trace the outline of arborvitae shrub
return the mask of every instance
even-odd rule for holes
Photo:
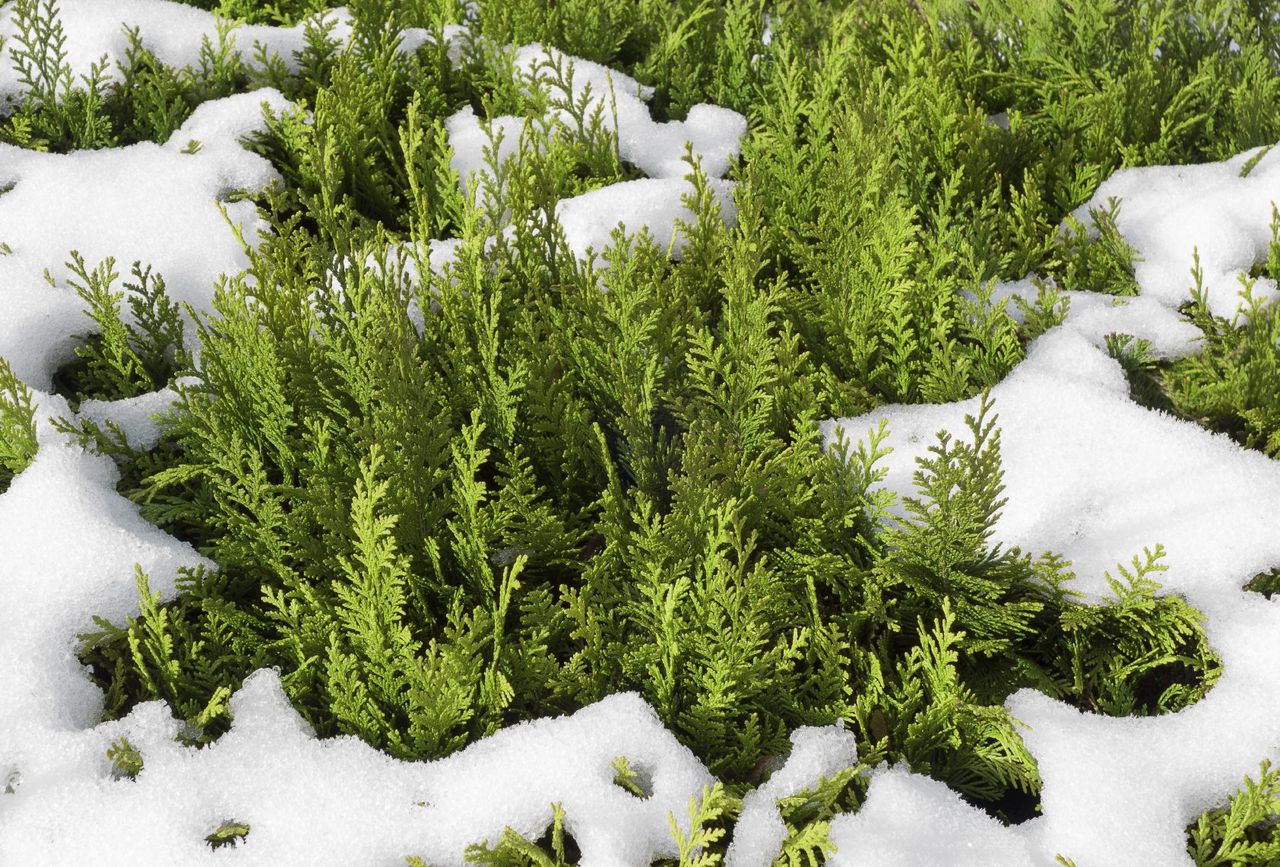
[[[34,458],[37,450],[37,437],[32,393],[16,376],[7,361],[0,356],[0,493],[7,489],[13,476],[25,469]]]
[[[439,38],[409,56],[396,51],[399,28],[462,21],[453,4],[353,2],[357,38],[341,51],[315,29],[300,78],[268,70],[255,79],[306,99],[314,117],[274,116],[252,146],[279,167],[285,182],[257,199],[273,229],[251,253],[249,274],[228,277],[198,329],[204,352],[155,453],[95,439],[122,462],[122,488],[151,520],[210,555],[220,568],[181,575],[178,596],[164,605],[139,575],[140,616],[86,635],[84,653],[115,717],[144,699],[164,698],[209,741],[228,726],[228,696],[254,668],[277,665],[292,703],[324,736],[348,731],[402,758],[440,757],[516,721],[569,712],[620,689],[637,689],[724,783],[693,805],[696,832],[680,842],[682,860],[721,853],[741,797],[785,751],[794,727],[847,721],[864,762],[905,761],[1008,820],[1033,811],[1040,778],[1003,701],[1028,686],[1097,713],[1174,712],[1203,696],[1220,670],[1193,608],[1158,589],[1159,547],[1121,567],[1104,604],[1083,606],[1069,594],[1069,564],[992,543],[1002,495],[998,428],[988,400],[962,432],[938,436],[897,519],[877,487],[885,433],[826,449],[816,422],[894,402],[954,401],[982,393],[1021,360],[1023,344],[1062,313],[1051,286],[1025,327],[964,293],[1036,270],[1065,288],[1131,293],[1132,253],[1106,222],[1096,240],[1057,227],[1118,166],[1215,159],[1280,136],[1263,98],[1277,87],[1268,23],[1251,32],[1237,8],[1225,32],[1205,4],[887,4],[641,2],[625,17],[601,4],[479,3],[469,23],[491,41],[541,41],[618,66],[656,88],[654,116],[677,117],[701,100],[739,107],[751,122],[736,168],[737,228],[723,226],[706,178],[695,169],[682,259],[620,234],[594,265],[575,260],[551,215],[559,198],[630,176],[605,129],[533,129],[539,147],[494,170],[489,200],[464,197],[451,170],[443,120],[465,104],[484,117],[546,108],[507,74],[502,45],[473,43],[455,70]],[[858,767],[786,802],[789,859],[820,861],[829,850],[824,822],[859,804],[866,785]],[[183,116],[193,86],[137,55],[140,96],[111,135],[158,135]],[[29,145],[83,146],[86,128],[30,105]],[[205,95],[247,85],[245,72],[220,60],[196,88]],[[454,236],[462,245],[446,274],[428,273],[426,242]],[[530,842],[505,838],[493,863],[533,859]],[[1114,340],[1114,354],[1145,371],[1141,347]],[[573,860],[552,827],[547,857]],[[1218,325],[1223,356],[1237,335]],[[294,15],[280,3],[257,15]]]
[[[1225,806],[1207,810],[1187,827],[1188,842],[1187,850],[1197,864],[1212,867],[1223,865],[1258,865],[1275,863],[1280,857],[1280,839],[1276,836],[1280,825],[1280,771],[1273,770],[1269,761],[1264,760],[1260,765],[1258,779],[1246,777],[1242,787],[1233,794]]]

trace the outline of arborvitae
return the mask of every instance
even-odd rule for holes
[[[55,388],[76,403],[88,397],[109,400],[133,397],[164,387],[188,364],[184,341],[184,322],[176,304],[167,297],[163,277],[135,261],[131,272],[135,282],[123,282],[123,292],[112,288],[119,278],[114,259],[109,257],[90,270],[78,252],[73,251],[67,266],[74,276],[66,281],[86,305],[85,313],[93,325],[93,331],[82,336],[83,343],[76,350],[77,361],[61,368],[55,376]],[[123,304],[127,300],[130,316],[123,317]]]
[[[1185,309],[1189,318],[1204,334],[1202,351],[1172,364],[1163,376],[1170,400],[1176,411],[1227,434],[1244,445],[1260,449],[1272,457],[1280,456],[1280,325],[1276,300],[1265,300],[1255,291],[1256,277],[1240,276],[1240,311],[1230,319],[1213,315],[1207,307],[1198,256],[1192,270],[1192,301]],[[1280,274],[1280,212],[1273,208],[1268,257],[1258,273]]]
[[[290,74],[279,55],[236,42],[235,20],[218,18],[215,39],[204,38],[197,65],[174,68],[161,63],[145,43],[145,36],[137,27],[121,26],[126,44],[124,56],[115,62],[120,75],[113,80],[110,60],[105,55],[85,74],[74,76],[68,59],[67,40],[56,0],[16,0],[12,12],[17,31],[10,42],[0,45],[26,92],[23,100],[0,121],[0,141],[37,150],[57,152],[128,145],[141,141],[165,142],[200,103],[258,87],[275,86],[292,99],[310,98],[328,76],[329,59],[337,44],[325,40],[325,28],[312,18],[306,22],[307,46],[297,58],[300,70]],[[251,8],[265,11],[275,6],[254,3]]]
[[[1188,828],[1188,853],[1201,867],[1225,867],[1229,865],[1258,865],[1275,863],[1280,857],[1280,841],[1277,837],[1278,819],[1280,815],[1280,771],[1272,769],[1270,761],[1265,760],[1260,763],[1258,778],[1246,777],[1241,788],[1234,793],[1225,806],[1205,811]]]
[[[716,861],[742,798],[800,725],[850,724],[864,762],[905,761],[1008,820],[1033,812],[1040,776],[1003,701],[1026,686],[1098,713],[1162,713],[1196,701],[1219,672],[1194,612],[1180,597],[1157,594],[1158,548],[1111,584],[1115,599],[1084,607],[1069,595],[1069,564],[991,542],[1003,498],[995,410],[984,397],[966,432],[938,436],[898,517],[882,482],[885,431],[826,447],[816,422],[894,402],[954,401],[980,394],[1020,361],[1023,342],[1061,317],[1062,301],[1049,282],[1025,328],[981,299],[993,280],[1042,271],[1062,288],[1131,291],[1132,253],[1104,223],[1098,241],[1056,227],[1119,166],[1214,159],[1280,137],[1263,97],[1276,89],[1271,24],[1230,9],[1230,28],[1212,27],[1212,4],[888,4],[643,2],[622,18],[599,3],[480,2],[458,70],[450,63],[441,26],[463,20],[458,3],[353,1],[357,37],[341,51],[314,26],[299,78],[266,63],[249,73],[212,44],[189,88],[138,52],[130,64],[143,88],[122,135],[161,134],[201,95],[271,82],[315,111],[272,118],[253,146],[279,167],[285,183],[256,198],[273,229],[217,290],[213,313],[197,322],[203,356],[151,456],[124,451],[123,489],[155,523],[196,545],[219,569],[187,573],[166,605],[139,575],[140,615],[86,636],[85,652],[115,717],[143,699],[164,698],[208,740],[228,725],[227,697],[254,668],[278,665],[290,701],[324,736],[348,731],[402,758],[440,757],[516,721],[570,712],[621,689],[637,689],[723,783],[694,803],[694,836],[678,840],[682,864]],[[722,223],[707,179],[692,163],[682,259],[619,232],[594,263],[578,262],[553,218],[558,199],[635,175],[619,158],[607,115],[576,104],[573,124],[528,123],[520,157],[497,166],[485,197],[460,193],[442,121],[465,104],[486,121],[506,111],[540,119],[565,88],[538,93],[511,75],[509,47],[534,39],[612,65],[655,87],[655,117],[677,117],[700,100],[732,105],[748,114],[732,229]],[[788,861],[821,861],[830,850],[824,823],[859,804],[865,780],[858,768],[785,803]],[[425,267],[429,240],[458,237],[458,259],[440,275]],[[436,37],[410,56],[395,48],[404,26],[430,27]],[[495,863],[544,862],[522,841],[507,840]],[[128,337],[100,356],[128,365]],[[302,11],[282,2],[257,14],[280,19]],[[549,864],[567,860],[551,830]]]
[[[37,450],[37,435],[34,417],[34,406],[32,393],[16,376],[7,361],[0,356],[0,493],[7,489],[13,476],[23,471],[34,458]]]

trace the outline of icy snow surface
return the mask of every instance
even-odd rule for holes
[[[98,724],[102,698],[75,659],[76,636],[96,613],[118,622],[136,610],[135,564],[150,576],[152,589],[171,599],[177,569],[202,562],[194,550],[151,526],[114,490],[118,475],[110,459],[87,454],[52,429],[50,418],[71,414],[63,400],[40,391],[38,457],[0,499],[0,783],[0,864],[399,864],[407,853],[459,865],[466,844],[497,840],[505,825],[537,838],[551,821],[551,801],[561,801],[586,865],[641,865],[677,854],[666,823],[669,810],[687,830],[686,803],[713,779],[635,694],[617,694],[570,716],[515,726],[436,763],[398,762],[347,736],[318,741],[288,704],[275,671],[257,671],[232,698],[233,730],[205,750],[183,747],[174,739],[180,725],[161,701],[140,705],[124,720]],[[1031,551],[1056,550],[1074,561],[1078,588],[1098,599],[1104,570],[1159,542],[1167,547],[1165,586],[1201,608],[1226,672],[1208,698],[1179,714],[1147,720],[1094,717],[1026,690],[1008,700],[1044,776],[1043,817],[1005,828],[940,784],[900,766],[875,770],[865,807],[831,822],[832,865],[1050,865],[1059,851],[1085,865],[1187,864],[1182,829],[1198,812],[1221,801],[1263,757],[1280,758],[1280,606],[1239,589],[1250,576],[1280,563],[1280,467],[1259,454],[1130,402],[1120,368],[1102,349],[1106,332],[1145,336],[1167,357],[1193,352],[1195,333],[1174,311],[1186,294],[1191,247],[1198,245],[1215,306],[1233,307],[1233,282],[1264,250],[1271,200],[1280,198],[1280,152],[1238,177],[1247,154],[1218,165],[1120,171],[1095,196],[1124,195],[1119,228],[1145,258],[1138,275],[1143,297],[1124,302],[1073,291],[1068,322],[1037,339],[1023,364],[993,391],[1001,427],[1008,506],[997,528],[999,540]],[[236,187],[258,188],[275,177],[269,164],[239,147],[236,139],[258,123],[260,102],[285,107],[279,93],[261,91],[202,106],[169,143],[57,156],[0,148],[0,236],[14,251],[0,258],[0,351],[30,386],[44,391],[86,324],[62,263],[77,248],[91,265],[110,254],[124,276],[134,258],[154,266],[175,296],[205,310],[218,274],[238,272],[247,260],[216,204]],[[742,118],[712,106],[697,107],[683,123],[654,124],[635,81],[579,60],[573,83],[604,99],[611,75],[623,156],[650,176],[560,202],[559,212],[574,252],[601,248],[618,220],[667,244],[681,208],[684,142],[700,155],[727,219],[733,219],[730,181],[719,180],[736,153]],[[60,0],[73,69],[123,50],[118,23],[134,22],[163,61],[191,64],[213,24],[207,13],[158,0]],[[785,835],[775,801],[856,762],[853,735],[836,726],[798,729],[787,761],[746,799],[727,861],[734,867],[771,864]],[[914,462],[943,427],[963,437],[968,401],[945,406],[891,407],[842,423],[856,439],[885,417],[891,430],[888,487],[908,490]],[[174,400],[169,390],[125,402],[86,401],[81,416],[119,425],[136,445],[155,442],[153,415]],[[135,781],[114,779],[105,750],[123,735],[142,752],[146,766]],[[641,801],[613,785],[610,760],[624,754],[652,786],[653,798]],[[284,55],[298,44],[300,28],[242,28],[237,45],[262,40]],[[478,167],[475,118],[450,121],[460,167]],[[245,843],[214,853],[203,838],[228,819],[252,826]],[[261,226],[251,205],[226,206],[252,244]],[[997,287],[995,301],[1034,294],[1029,280]],[[429,265],[442,269],[456,244],[446,239],[432,244]],[[521,48],[520,62],[531,69],[541,48]],[[196,154],[180,153],[192,137],[203,143]],[[14,82],[0,69],[0,95]]]

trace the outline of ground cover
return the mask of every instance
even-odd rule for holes
[[[1276,857],[1276,611],[1269,592],[1280,555],[1274,378],[1280,64],[1276,9],[1265,3],[695,3],[405,2],[235,4],[18,0],[0,6],[8,111],[0,125],[0,656],[0,853],[21,863],[206,863],[975,863],[1266,863]]]

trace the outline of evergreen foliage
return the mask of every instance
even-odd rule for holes
[[[209,11],[226,18],[256,24],[291,26],[310,15],[342,3],[330,3],[324,0],[243,0],[179,0],[188,5]]]
[[[26,468],[34,458],[38,447],[32,393],[16,376],[7,361],[0,357],[0,493],[7,489],[12,478]]]
[[[1272,769],[1270,762],[1265,760],[1260,764],[1258,780],[1246,776],[1242,787],[1229,800],[1225,807],[1205,811],[1188,829],[1188,852],[1201,867],[1274,864],[1280,859],[1280,838],[1276,837],[1280,824],[1280,771]]]
[[[224,822],[216,829],[206,837],[206,842],[215,850],[224,846],[237,846],[241,840],[245,839],[250,831],[250,825],[233,820],[229,820]]]
[[[1230,320],[1211,314],[1205,301],[1198,255],[1192,270],[1192,301],[1186,313],[1203,333],[1203,350],[1170,366],[1164,378],[1172,405],[1184,415],[1227,434],[1244,445],[1260,449],[1272,457],[1280,456],[1280,321],[1275,300],[1265,301],[1254,293],[1257,278],[1241,275],[1241,310]],[[1280,274],[1280,213],[1273,204],[1272,237],[1265,266],[1268,274]]]
[[[1119,201],[1094,214],[1096,236],[1065,219],[1117,167],[1215,160],[1280,139],[1275,4],[1209,0],[983,3],[642,0],[624,7],[589,0],[351,0],[356,35],[347,48],[313,20],[296,75],[271,58],[236,59],[228,24],[194,70],[163,67],[134,32],[122,85],[70,76],[53,0],[20,0],[14,54],[29,96],[0,126],[0,140],[53,151],[167,138],[203,99],[273,85],[312,112],[275,115],[249,145],[277,166],[284,181],[254,199],[273,228],[218,287],[212,315],[198,318],[199,364],[184,356],[182,322],[159,277],[137,263],[121,294],[113,261],[69,264],[96,331],[62,381],[69,396],[129,397],[191,375],[157,449],[143,454],[113,430],[79,425],[79,437],[121,464],[121,488],[155,524],[199,547],[219,568],[186,572],[165,604],[138,572],[139,615],[86,633],[81,656],[105,691],[108,718],[161,697],[208,743],[229,725],[229,696],[255,668],[277,666],[291,703],[323,735],[350,733],[400,758],[439,758],[517,721],[570,712],[621,689],[636,689],[722,782],[691,803],[688,835],[671,819],[681,867],[719,862],[744,795],[786,750],[794,727],[848,721],[862,762],[779,804],[789,828],[783,863],[820,864],[832,852],[827,821],[861,804],[869,766],[904,760],[1009,822],[1034,814],[1041,778],[1003,702],[1028,686],[1092,712],[1126,715],[1174,712],[1204,696],[1221,669],[1186,601],[1158,591],[1159,546],[1118,567],[1108,601],[1081,605],[1060,556],[1006,549],[991,540],[1004,501],[995,408],[985,395],[961,438],[940,432],[901,503],[879,489],[886,430],[827,447],[816,422],[897,402],[948,402],[983,394],[1021,359],[1025,342],[1062,319],[1061,288],[1133,295],[1133,251],[1114,228]],[[593,262],[574,258],[554,217],[558,200],[639,174],[622,160],[610,114],[570,98],[566,62],[516,76],[510,46],[535,41],[617,68],[654,87],[653,116],[674,119],[707,100],[748,115],[731,228],[691,154],[683,256],[618,232]],[[1172,404],[1258,445],[1275,438],[1274,314],[1258,302],[1235,324],[1212,319],[1199,299],[1188,312],[1208,334],[1206,352],[1160,373],[1140,343],[1116,335],[1108,346],[1128,369],[1151,377]],[[444,120],[465,105],[486,123],[506,113],[525,118],[518,156],[500,163],[495,131],[483,191],[455,177]],[[29,393],[0,365],[0,472],[18,473],[36,450]],[[480,864],[563,864],[577,860],[559,807],[544,843],[514,833],[468,851]],[[1246,798],[1197,825],[1191,847],[1203,864],[1233,851],[1261,808]],[[259,24],[299,22],[323,3],[192,2]],[[993,279],[1044,277],[1023,326],[987,301]],[[429,241],[458,238],[458,258],[442,275],[426,267]],[[452,64],[442,27],[465,21],[472,31]],[[245,836],[249,826],[229,821],[207,838],[214,848]],[[398,50],[406,27],[426,27],[432,36],[412,54]],[[642,797],[644,781],[621,759],[617,784]],[[111,759],[132,768],[125,741]]]
[[[275,86],[292,98],[306,99],[319,87],[334,46],[325,40],[325,28],[312,19],[306,22],[307,47],[299,54],[300,72],[290,75],[279,57],[259,47],[236,45],[235,20],[219,19],[214,41],[205,37],[197,66],[175,69],[159,62],[137,27],[122,29],[127,42],[123,60],[117,61],[118,78],[112,78],[110,61],[105,54],[86,75],[75,76],[67,60],[66,34],[59,16],[58,0],[12,0],[16,33],[8,44],[0,39],[0,53],[12,66],[25,92],[23,99],[0,120],[0,141],[40,151],[65,152],[77,149],[116,147],[143,141],[165,142],[200,103],[258,87]],[[258,17],[274,8],[272,4],[242,4]]]
[[[184,322],[176,304],[168,298],[163,277],[136,261],[132,267],[133,282],[123,282],[123,292],[114,291],[113,285],[119,278],[114,259],[109,257],[90,270],[78,252],[72,251],[68,267],[74,276],[67,283],[86,305],[85,313],[94,324],[94,331],[81,337],[82,345],[76,348],[77,361],[60,369],[55,377],[55,388],[77,403],[87,397],[109,400],[133,397],[165,387],[180,369],[189,364],[184,344]],[[125,317],[123,304],[127,300],[129,315]]]
[[[125,736],[112,743],[111,747],[107,751],[107,757],[112,763],[112,772],[114,777],[121,778],[135,779],[142,770],[145,763],[140,753],[129,741]]]

